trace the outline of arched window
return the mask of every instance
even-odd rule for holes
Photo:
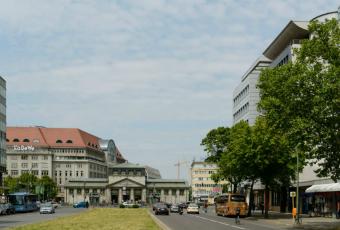
[[[91,146],[91,144],[92,143],[88,142],[88,146]]]
[[[63,143],[61,139],[60,141],[59,139],[55,142],[58,143]]]
[[[22,141],[24,142],[29,142],[29,138],[28,140],[27,138]]]
[[[9,139],[6,139],[6,142],[9,142]]]
[[[92,143],[92,147],[95,147],[94,143],[93,145]]]
[[[65,142],[70,144],[74,142],[71,140],[68,140]]]
[[[15,138],[14,140],[13,138],[13,142],[19,142],[19,139]]]

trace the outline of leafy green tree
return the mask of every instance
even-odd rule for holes
[[[265,117],[258,117],[254,126],[252,138],[253,144],[253,160],[256,167],[255,173],[264,185],[265,187],[265,200],[269,201],[269,191],[273,190],[295,178],[296,164],[296,156],[290,151],[290,147],[287,139],[284,133],[279,132],[268,124]],[[268,203],[265,203],[265,216],[268,217]],[[304,165],[300,163],[300,171]]]
[[[56,197],[58,191],[57,189],[57,185],[51,178],[47,176],[43,176],[42,178],[37,181],[36,193],[40,195],[43,200],[47,200],[52,199]]]
[[[259,80],[260,97],[259,108],[264,115],[268,126],[282,134],[286,137],[290,148],[290,152],[300,152],[303,164],[305,157],[319,165],[320,169],[316,171],[318,175],[322,177],[329,176],[335,181],[340,180],[340,135],[339,131],[340,91],[340,33],[339,22],[335,19],[322,23],[316,21],[310,22],[309,29],[313,38],[303,41],[300,49],[294,51],[295,61],[279,67],[266,69],[262,71]]]
[[[18,184],[20,188],[19,190],[23,190],[27,191],[31,193],[35,193],[35,187],[38,180],[38,178],[34,175],[30,173],[22,173],[18,179]]]
[[[17,192],[19,189],[19,187],[18,178],[14,178],[10,176],[9,176],[5,178],[4,179],[4,183],[5,187],[9,188],[8,189],[8,192],[11,193]]]
[[[207,162],[211,162],[215,163],[219,161],[223,152],[228,148],[229,141],[230,129],[229,127],[219,127],[211,130],[202,141],[200,145],[204,146],[204,150],[208,153],[208,157],[206,159]]]

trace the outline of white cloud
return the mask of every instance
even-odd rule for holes
[[[212,128],[223,125],[231,125],[232,115],[232,93],[244,73],[282,28],[292,19],[307,20],[325,11],[336,10],[336,1],[332,1],[326,6],[323,1],[310,1],[308,5],[303,1],[207,1],[203,0],[169,1],[75,1],[68,0],[48,1],[41,0],[23,1],[12,0],[0,3],[0,69],[8,84],[8,125],[38,125],[68,127],[79,127],[96,135],[115,139],[118,145],[130,161],[150,164],[160,169],[164,177],[175,177],[176,170],[173,164],[178,160],[190,160],[194,157],[198,159],[205,154],[199,144],[204,135]]]

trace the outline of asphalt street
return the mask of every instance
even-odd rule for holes
[[[190,230],[221,230],[234,229],[232,230],[238,229],[242,230],[251,229],[257,230],[282,229],[278,226],[269,226],[264,223],[258,223],[254,221],[250,221],[243,218],[240,219],[240,224],[235,224],[235,219],[231,217],[226,217],[218,216],[212,211],[210,209],[208,213],[200,212],[200,214],[187,214],[185,211],[183,215],[179,215],[178,213],[171,213],[170,216],[155,216],[172,230],[183,230],[181,229]]]
[[[40,214],[39,211],[32,212],[26,213],[18,213],[11,215],[4,215],[0,216],[0,229],[8,228],[9,227],[16,226],[33,223],[49,220],[68,215],[75,214],[85,211],[86,209],[82,208],[64,207],[58,207],[55,212],[54,214]]]

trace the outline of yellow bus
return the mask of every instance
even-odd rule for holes
[[[236,194],[228,193],[229,194],[224,194],[220,195],[215,198],[215,211],[217,215],[228,216],[235,216],[237,208],[241,209],[240,210],[240,216],[244,216],[243,217],[247,215],[247,204],[245,200],[245,196],[240,194]]]

